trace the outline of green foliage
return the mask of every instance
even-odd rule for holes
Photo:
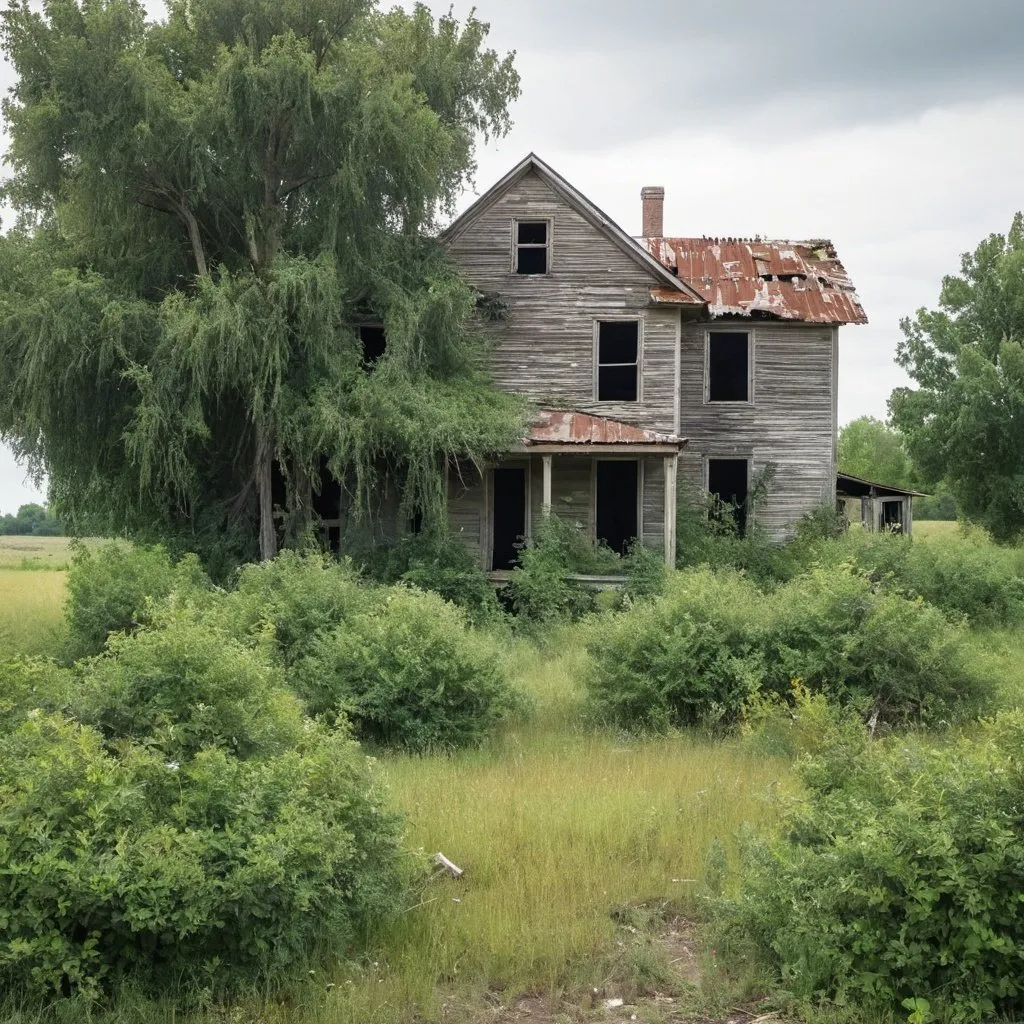
[[[0,734],[0,857],[6,868],[0,877],[0,980],[5,991],[43,999],[62,994],[93,998],[126,982],[152,992],[204,991],[215,996],[302,964],[320,943],[341,950],[367,922],[393,910],[400,887],[396,874],[397,821],[384,810],[366,761],[344,734],[309,725],[299,746],[265,758],[242,760],[219,748],[208,748],[181,762],[168,761],[160,750],[126,740],[106,745],[98,732],[59,716],[35,712],[11,733]]]
[[[748,864],[745,891],[736,913],[743,932],[756,938],[783,985],[808,1002],[826,999],[867,1012],[890,1013],[902,1005],[918,1013],[927,1003],[938,1020],[973,1021],[1001,1014],[1016,1019],[1024,1008],[1024,986],[1015,965],[1024,946],[1024,920],[1018,910],[1024,895],[1024,846],[1019,805],[1022,783],[1020,751],[1024,722],[1017,711],[985,725],[976,741],[938,747],[924,739],[904,738],[894,744],[839,744],[799,763],[808,794],[789,816],[782,839],[754,850]]]
[[[1006,236],[994,234],[961,259],[961,274],[944,278],[937,311],[922,309],[901,323],[904,336],[896,357],[918,387],[895,390],[889,401],[893,421],[903,434],[914,463],[928,481],[945,480],[963,516],[986,527],[998,541],[1009,541],[1024,535],[1024,307],[1024,218],[1018,212]]]
[[[963,534],[950,541],[938,539],[924,543],[897,536],[853,531],[836,541],[810,547],[806,553],[807,560],[829,564],[850,562],[877,582],[908,596],[920,596],[952,617],[965,617],[975,626],[1011,625],[1024,621],[1024,552],[1009,547],[992,545],[984,536]]]
[[[497,641],[469,628],[465,613],[436,594],[395,586],[376,607],[348,616],[341,626],[317,638],[308,657],[296,667],[294,675],[298,690],[314,713],[343,714],[351,721],[359,737],[380,744],[422,750],[463,746],[479,741],[519,703],[505,681],[502,654]]]
[[[737,720],[748,697],[759,688],[763,672],[758,646],[763,600],[755,586],[735,571],[702,569],[673,573],[661,598],[637,603],[628,613],[598,620],[591,628],[588,647],[592,662],[586,680],[592,712],[599,719],[628,727],[660,729]]]
[[[263,643],[268,630],[281,665],[289,669],[311,651],[316,639],[353,615],[374,605],[381,599],[378,590],[362,583],[351,565],[319,553],[286,551],[271,561],[246,565],[239,570],[234,588],[225,594],[218,594],[202,605],[202,614],[230,635],[254,643]]]
[[[303,726],[301,704],[285,687],[283,675],[270,662],[263,650],[245,647],[226,634],[181,613],[163,617],[157,627],[111,638],[104,654],[76,666],[77,684],[68,708],[78,721],[96,727],[109,742],[125,739],[142,744],[174,762],[186,759],[207,748],[219,748],[238,758],[274,756],[300,744]]]
[[[837,452],[839,470],[844,473],[901,488],[912,488],[914,483],[914,471],[906,450],[904,439],[899,431],[871,416],[863,416],[846,424],[839,430]]]
[[[610,550],[595,547],[576,525],[563,517],[553,514],[543,519],[535,530],[533,541],[524,547],[507,586],[507,592],[516,613],[526,621],[540,624],[578,618],[594,609],[594,593],[583,585],[568,578],[572,574],[621,573],[621,560]]]
[[[66,610],[69,655],[72,659],[100,653],[110,635],[123,632],[131,632],[152,619],[153,611],[167,600],[174,590],[200,588],[207,582],[194,556],[175,564],[165,549],[158,547],[147,548],[112,542],[93,550],[80,543],[75,548],[69,577]]]
[[[964,630],[949,622],[938,609],[874,586],[869,579],[848,566],[814,569],[776,590],[770,600],[771,612],[764,640],[766,667],[764,686],[780,694],[788,691],[792,680],[799,679],[811,690],[824,692],[834,700],[874,712],[881,721],[900,723],[950,721],[980,709],[992,689],[972,671],[966,654]]]
[[[973,670],[967,656],[965,631],[920,599],[911,599],[876,584],[847,564],[813,569],[765,594],[737,570],[703,568],[672,573],[662,597],[640,602],[619,617],[602,619],[591,632],[588,646],[593,664],[587,683],[592,706],[598,717],[623,725],[662,729],[702,723],[733,722],[739,718],[746,701],[759,690],[785,697],[797,679],[802,688],[891,724],[950,721],[978,713],[992,697],[992,685]]]
[[[955,521],[960,517],[955,498],[944,481],[940,481],[933,489],[934,494],[913,498],[913,516],[915,521]]]
[[[476,626],[491,625],[501,622],[503,615],[494,587],[464,544],[447,529],[405,535],[391,544],[369,545],[366,554],[358,559],[369,577],[383,583],[406,583],[420,589],[434,591],[466,612],[471,623]]]
[[[399,491],[404,512],[416,507],[440,520],[444,501],[440,468],[449,456],[483,456],[520,436],[522,402],[489,386],[475,293],[452,266],[436,237],[438,225],[472,177],[476,140],[505,135],[519,82],[511,60],[486,48],[487,27],[472,12],[461,25],[450,13],[435,19],[425,5],[382,12],[374,1],[169,0],[167,20],[149,23],[138,0],[55,0],[41,8],[16,2],[1,16],[0,41],[18,79],[3,102],[13,172],[2,193],[19,215],[19,229],[0,241],[0,437],[50,479],[56,508],[80,532],[121,533],[236,562],[297,543],[312,528],[312,488],[324,459],[354,499],[354,513],[374,517],[382,475]],[[371,373],[364,364],[357,326],[368,321],[384,323],[388,349]],[[284,500],[275,508],[274,470],[284,481]]]
[[[27,504],[19,507],[16,515],[8,514],[0,517],[0,536],[61,536],[63,531],[61,524],[44,506],[36,504]]]

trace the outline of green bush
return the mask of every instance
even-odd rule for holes
[[[360,737],[377,743],[421,750],[461,746],[478,741],[517,705],[517,699],[505,682],[502,652],[495,639],[469,627],[465,612],[431,592],[396,586],[379,605],[352,615],[339,627],[315,639],[309,656],[295,668],[295,685],[313,713],[345,713]]]
[[[180,613],[162,619],[157,628],[145,628],[134,634],[111,637],[105,653],[76,665],[76,687],[67,707],[75,718],[98,729],[111,743],[126,740],[142,743],[174,761],[193,756],[204,748],[219,747],[241,758],[276,755],[299,743],[303,729],[302,708],[297,698],[285,688],[283,673],[269,662],[265,648],[248,648],[222,632]]]
[[[1017,1020],[1024,1011],[1024,974],[1019,968],[1024,949],[1024,822],[1019,809],[1024,780],[1020,751],[1024,735],[1024,719],[1018,711],[987,725],[977,740],[940,749],[919,738],[902,738],[898,743],[842,745],[799,763],[808,796],[788,818],[782,839],[750,851],[743,897],[735,910],[742,933],[753,937],[782,984],[807,1001],[831,1000],[863,1013],[899,1013],[901,1006],[919,1012],[918,1020],[977,1021],[1000,1013]]]
[[[814,569],[773,592],[763,640],[766,672],[763,685],[778,693],[786,693],[793,679],[799,679],[809,690],[827,693],[831,699],[877,713],[879,720],[904,724],[913,721],[951,720],[982,709],[987,691],[986,683],[971,669],[966,651],[964,631],[920,599],[912,600],[879,588],[849,565]]]
[[[607,548],[596,548],[575,524],[557,515],[549,515],[538,525],[533,541],[521,551],[518,562],[507,585],[507,593],[515,613],[525,621],[542,624],[579,618],[595,609],[594,591],[568,578],[572,574],[610,574],[622,570],[621,559]]]
[[[598,719],[623,726],[658,729],[737,720],[748,697],[759,688],[763,672],[759,643],[763,598],[755,586],[739,573],[704,568],[670,574],[663,597],[638,603],[627,613],[602,618],[590,627],[587,647],[592,660],[586,680],[591,711]]]
[[[464,544],[449,532],[432,531],[407,535],[389,545],[375,545],[359,560],[368,576],[382,584],[407,583],[423,590],[431,590],[464,609],[473,625],[484,626],[500,623],[504,616],[494,587]]]
[[[153,614],[167,599],[174,590],[204,588],[208,583],[195,556],[187,556],[176,565],[163,547],[139,547],[110,541],[94,551],[79,543],[75,548],[68,580],[68,593],[65,610],[68,629],[69,654],[72,659],[99,653],[111,634],[132,631],[151,620]]]
[[[205,617],[236,638],[258,641],[270,626],[281,663],[289,668],[307,654],[318,636],[335,628],[340,622],[376,604],[379,599],[379,589],[362,582],[351,564],[319,553],[285,551],[272,561],[243,566],[239,571],[234,588],[223,595],[217,594],[205,604]]]
[[[4,991],[36,999],[61,994],[94,998],[126,982],[154,994],[220,993],[296,967],[321,946],[341,951],[365,924],[393,911],[401,890],[397,873],[399,824],[383,807],[367,761],[345,735],[308,724],[299,746],[269,757],[242,760],[217,747],[178,762],[151,746],[125,741],[112,746],[95,730],[61,717],[32,711],[17,730],[0,735],[0,977]]]

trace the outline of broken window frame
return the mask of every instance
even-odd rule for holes
[[[637,487],[636,500],[637,542],[642,545],[644,534],[644,504],[646,459],[642,456],[634,453],[615,454],[610,453],[591,457],[590,485],[589,534],[592,543],[598,544],[597,529],[597,499],[598,495],[597,478],[599,462],[633,462],[637,464]]]
[[[543,277],[549,275],[552,269],[553,249],[552,241],[553,223],[552,218],[530,218],[525,217],[512,219],[512,260],[511,267],[512,273],[522,277]],[[524,273],[519,270],[520,249],[542,249],[546,250],[545,272],[541,273]],[[519,227],[526,224],[543,224],[545,228],[545,243],[519,243]]]
[[[593,397],[595,402],[637,404],[643,402],[643,360],[644,338],[644,321],[642,317],[632,316],[606,316],[595,320],[593,330]],[[600,358],[600,341],[601,325],[605,323],[635,323],[637,327],[637,349],[635,362],[621,363],[601,363]],[[602,366],[613,367],[635,366],[636,382],[636,397],[632,399],[619,398],[605,399],[600,398],[600,375]]]
[[[720,406],[755,406],[754,384],[755,378],[755,354],[756,350],[754,330],[747,328],[734,329],[723,326],[705,331],[704,346],[704,404]],[[747,339],[747,399],[711,399],[711,338],[717,334],[745,334]]]

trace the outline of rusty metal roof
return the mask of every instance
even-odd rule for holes
[[[724,238],[644,238],[642,243],[660,262],[706,298],[711,316],[764,316],[811,323],[864,324],[868,320],[853,285],[830,240],[789,241]],[[676,297],[664,289],[653,289],[651,298],[656,302],[677,302]]]
[[[674,435],[656,432],[612,419],[571,410],[541,409],[522,443],[528,446],[552,444],[559,445],[653,445],[681,447],[687,442]]]

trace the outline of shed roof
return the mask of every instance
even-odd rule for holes
[[[686,440],[673,435],[654,431],[612,419],[572,410],[540,409],[527,434],[523,439],[523,445],[528,448],[551,446],[563,447],[568,446],[591,447],[629,446],[654,447],[677,450],[686,444]]]
[[[837,492],[852,497],[874,496],[879,497],[926,497],[924,493],[867,480],[839,472],[837,476]]]
[[[752,317],[757,315],[811,323],[840,324],[866,324],[867,317],[851,281],[830,240],[772,241],[759,239],[666,237],[641,239],[643,246],[668,269],[704,296],[712,317]],[[673,302],[675,297],[658,289],[651,293],[655,302]]]

